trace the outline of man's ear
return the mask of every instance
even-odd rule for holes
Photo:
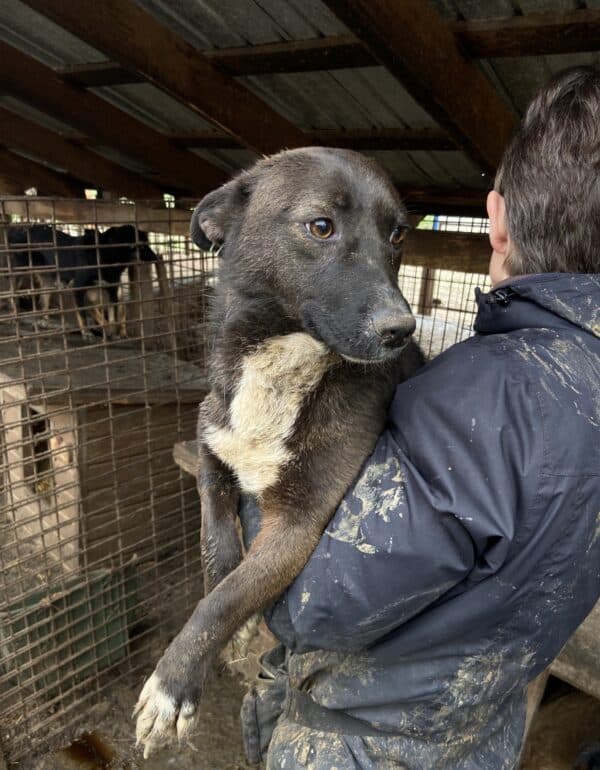
[[[494,252],[508,257],[511,246],[511,242],[507,224],[505,200],[502,195],[493,189],[488,194],[486,204],[487,211],[490,222],[490,229],[489,236],[491,245]]]
[[[190,235],[195,244],[205,251],[214,245],[220,245],[226,240],[226,236],[235,219],[240,214],[249,194],[249,187],[247,183],[247,174],[242,174],[219,188],[206,195],[197,205],[192,215],[190,227]]]

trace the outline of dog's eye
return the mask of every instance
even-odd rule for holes
[[[406,234],[407,228],[403,226],[396,226],[392,232],[390,238],[390,243],[394,246],[398,246],[402,243],[404,239]]]
[[[334,234],[334,226],[332,220],[325,218],[319,218],[314,220],[313,220],[306,225],[309,232],[315,237],[321,239],[328,239]]]

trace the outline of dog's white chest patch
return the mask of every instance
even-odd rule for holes
[[[229,425],[225,428],[208,425],[203,438],[212,451],[226,464],[233,469],[243,490],[253,494],[259,494],[277,481],[281,469],[291,458],[285,442],[291,434],[304,399],[318,384],[335,357],[326,346],[303,332],[269,338],[253,353],[243,360],[242,371],[229,412]]]

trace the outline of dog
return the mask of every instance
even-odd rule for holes
[[[220,247],[220,262],[213,309],[214,335],[209,363],[210,392],[201,405],[198,427],[199,478],[202,513],[201,547],[204,566],[205,594],[181,632],[175,637],[143,687],[135,710],[137,739],[146,756],[167,742],[190,735],[207,672],[224,644],[254,614],[276,599],[299,573],[379,435],[396,384],[420,368],[424,359],[417,345],[408,339],[416,327],[414,318],[397,284],[402,244],[408,225],[407,213],[389,179],[374,162],[352,151],[323,148],[303,148],[268,157],[200,201],[193,214],[190,233],[197,245]],[[260,530],[243,560],[236,525],[239,490],[258,497],[262,516]]]
[[[88,309],[98,327],[106,337],[111,338],[119,325],[119,337],[127,336],[124,305],[120,302],[118,293],[122,274],[126,268],[135,262],[138,252],[141,261],[157,261],[157,256],[149,246],[147,232],[137,231],[131,224],[112,227],[103,232],[87,228],[82,236],[73,236],[46,225],[33,225],[29,228],[15,227],[8,229],[9,257],[15,290],[28,289],[35,309],[34,294],[37,290],[42,314],[41,327],[47,327],[52,293],[65,286],[72,290],[75,302],[76,316],[81,336],[93,339],[93,334],[88,328],[83,315]],[[17,312],[15,302],[12,309]]]

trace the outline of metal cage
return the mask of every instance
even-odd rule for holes
[[[194,438],[197,407],[206,392],[207,303],[215,278],[216,256],[197,249],[188,238],[189,208],[168,208],[163,201],[140,204],[18,197],[0,199],[0,703],[1,745],[11,761],[20,762],[94,727],[92,706],[120,681],[137,689],[143,675],[155,662],[154,654],[178,628],[200,596],[199,507],[194,477],[181,471],[173,457],[174,447]],[[471,333],[474,285],[485,285],[486,277],[405,265],[399,278],[406,297],[419,314],[417,334],[430,357]],[[485,221],[429,218],[420,227],[485,232]]]

